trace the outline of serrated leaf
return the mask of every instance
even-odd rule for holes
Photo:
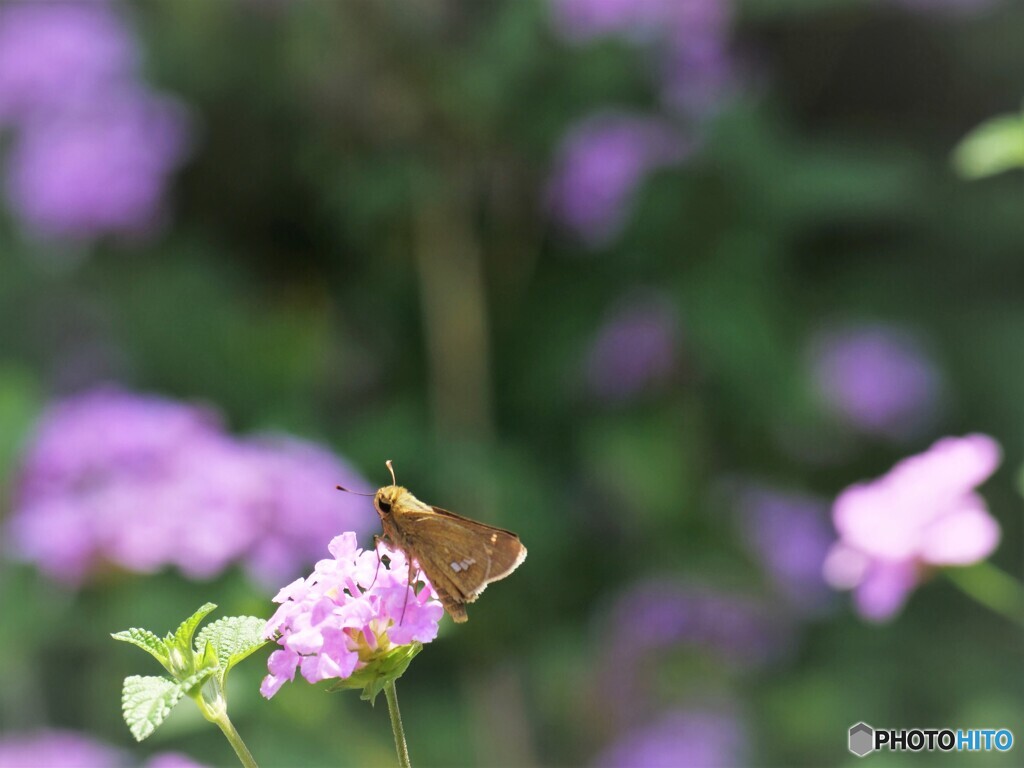
[[[113,639],[133,644],[149,653],[170,672],[167,646],[164,640],[148,630],[137,628],[130,629],[110,634]]]
[[[1024,118],[1020,115],[1013,114],[996,117],[984,122],[972,130],[956,147],[953,154],[953,163],[958,173],[967,178],[975,179],[1000,173],[1011,169],[1024,167]]]
[[[249,616],[222,618],[204,627],[199,633],[196,639],[196,651],[202,653],[207,643],[211,644],[216,651],[218,662],[221,668],[221,679],[236,664],[263,646],[267,641],[263,634],[266,623],[265,619]]]
[[[153,733],[166,718],[176,703],[192,688],[211,674],[212,670],[205,670],[180,682],[157,676],[129,676],[124,679],[122,698],[122,710],[125,721],[136,740],[140,742]]]
[[[176,645],[184,651],[191,651],[193,636],[197,627],[207,615],[217,607],[215,603],[207,603],[202,606],[191,616],[182,622],[174,634],[173,639]]]

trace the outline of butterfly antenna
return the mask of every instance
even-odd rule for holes
[[[362,496],[370,497],[374,497],[376,495],[373,493],[362,493],[351,490],[344,487],[340,485],[336,485],[336,489],[340,491]]]
[[[386,461],[386,465],[391,475],[392,479],[394,485],[398,485],[396,480],[395,475],[393,468],[392,462],[390,459]]]

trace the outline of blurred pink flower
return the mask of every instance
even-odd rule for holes
[[[359,487],[365,485],[353,470],[321,447],[291,438],[235,439],[224,432],[215,413],[192,405],[111,389],[98,389],[55,404],[44,414],[26,451],[17,480],[15,504],[5,532],[14,556],[34,563],[52,577],[70,584],[81,583],[106,562],[138,573],[173,566],[192,578],[210,578],[236,562],[243,562],[254,576],[265,582],[291,577],[308,565],[339,530],[369,528],[374,518],[358,501],[333,491],[337,483]]]
[[[872,482],[850,486],[836,500],[832,514],[839,537],[823,564],[825,577],[835,588],[854,589],[857,611],[866,618],[882,622],[897,613],[930,567],[970,565],[987,557],[997,547],[1001,530],[975,489],[993,473],[1001,461],[1000,447],[992,438],[978,434],[939,440],[927,452],[899,461],[888,474]]]
[[[68,730],[43,729],[28,732],[0,733],[0,768],[126,768],[139,764],[131,760],[128,753],[84,734]],[[145,764],[143,768],[204,768],[203,765],[180,753],[166,752],[153,755]]]
[[[148,235],[160,221],[168,178],[186,158],[189,128],[185,107],[175,100],[152,92],[140,79],[137,43],[114,2],[56,3],[11,3],[0,8],[0,121],[14,128],[6,169],[5,190],[8,205],[28,233],[37,238],[85,242],[105,234]]]
[[[134,38],[111,4],[102,2],[78,3],[6,3],[0,10],[0,122],[19,121],[45,111],[59,110],[71,105],[82,105],[111,87],[118,88],[136,75],[138,52]]]
[[[621,112],[607,112],[591,116],[572,127],[564,138],[555,160],[553,174],[548,184],[547,203],[552,215],[565,226],[593,246],[602,245],[615,236],[625,223],[631,199],[636,189],[652,171],[679,161],[688,151],[687,145],[668,122],[656,118]]]
[[[128,765],[127,755],[111,746],[75,732],[66,730],[39,730],[33,732],[11,733],[0,734],[0,768],[99,768],[115,768]]]
[[[377,551],[364,551],[358,547],[355,533],[348,532],[335,537],[328,547],[334,559],[321,560],[308,578],[298,580],[280,590],[274,601],[282,604],[267,624],[267,635],[283,646],[268,658],[268,673],[261,686],[261,694],[270,699],[287,681],[293,681],[297,668],[308,682],[314,683],[331,678],[344,679],[398,647],[416,642],[427,643],[436,637],[443,609],[429,581],[418,591],[408,581],[408,561],[403,553],[379,543]],[[381,564],[380,556],[388,556],[388,567]]]
[[[184,159],[188,143],[188,124],[184,107],[171,99],[135,89],[108,96],[98,106],[73,110],[30,123],[18,135],[10,151],[6,183],[7,202],[27,230],[37,237],[83,240],[104,232],[144,234],[160,222],[166,180]]]

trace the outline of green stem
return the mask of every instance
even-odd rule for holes
[[[398,704],[394,681],[389,681],[384,688],[390,716],[400,768],[411,768],[411,764]]]
[[[1013,622],[1024,626],[1024,586],[1015,578],[988,562],[985,561],[968,567],[946,568],[944,572],[951,582],[967,595],[988,608]]]
[[[256,762],[225,712],[215,721],[222,731],[236,753],[240,761],[245,768],[259,768]]]

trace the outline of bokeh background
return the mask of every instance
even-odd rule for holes
[[[1019,106],[1024,68],[1024,5],[1013,0],[151,0],[144,2],[5,2],[0,7],[0,475],[3,558],[0,562],[0,751],[7,763],[71,764],[233,764],[228,744],[186,704],[148,741],[135,745],[119,714],[122,677],[158,672],[155,663],[107,634],[134,625],[164,633],[208,599],[224,614],[270,615],[276,589],[311,568],[335,533],[355,529],[367,546],[378,525],[369,500],[335,493],[336,482],[369,491],[386,482],[385,458],[418,497],[520,533],[530,553],[525,565],[424,650],[398,685],[414,765],[852,765],[845,730],[859,720],[886,726],[1012,727],[1024,739],[1020,631],[938,578],[917,590],[902,613],[885,623],[865,621],[821,578],[835,494],[949,433],[988,432],[1004,445],[1004,464],[983,492],[1004,532],[993,562],[1020,574],[1022,530],[1015,472],[1024,455],[1024,186],[1016,173],[970,182],[953,172],[950,152],[975,124]],[[234,671],[228,692],[233,721],[263,766],[391,765],[395,757],[385,710],[296,681],[268,702],[258,695],[265,650]],[[1011,755],[873,755],[875,765],[1011,765]]]

